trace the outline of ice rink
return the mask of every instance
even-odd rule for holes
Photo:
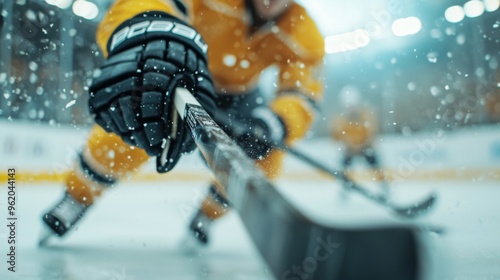
[[[213,226],[212,241],[207,248],[199,249],[186,243],[186,225],[204,191],[204,181],[196,182],[140,183],[135,181],[125,183],[110,191],[93,207],[79,226],[64,239],[54,241],[45,248],[37,248],[37,242],[41,229],[41,213],[50,205],[60,199],[62,187],[43,184],[24,184],[18,186],[17,201],[18,228],[16,237],[18,246],[15,274],[7,271],[6,263],[7,241],[5,226],[2,226],[0,248],[4,259],[0,268],[0,279],[59,279],[63,280],[90,279],[273,279],[245,231],[236,213],[232,212]],[[446,231],[441,235],[432,234],[439,255],[435,264],[446,272],[446,279],[500,279],[499,203],[500,191],[497,182],[487,183],[437,182],[409,182],[393,185],[393,197],[395,201],[405,202],[420,197],[433,190],[437,193],[439,199],[434,209],[424,217],[414,222],[442,228]],[[310,215],[326,223],[341,225],[351,224],[402,222],[387,211],[355,194],[344,195],[332,180],[322,178],[315,181],[302,180],[279,180],[277,187],[300,208]],[[6,201],[6,188],[1,188],[1,202]],[[1,211],[1,220],[6,222],[5,211]]]
[[[227,280],[250,279],[260,280],[275,279],[259,255],[237,214],[234,210],[213,225],[209,247],[199,249],[187,241],[187,225],[205,195],[209,179],[207,169],[197,153],[184,157],[173,172],[162,175],[155,174],[152,163],[135,176],[128,178],[104,194],[89,211],[79,225],[64,238],[53,240],[46,248],[39,248],[37,244],[42,230],[41,214],[60,200],[63,192],[63,183],[53,173],[61,172],[70,167],[84,132],[69,129],[33,126],[3,123],[3,130],[16,132],[17,148],[10,152],[2,150],[8,160],[0,162],[5,171],[9,165],[16,168],[16,273],[8,272],[7,183],[0,187],[0,279],[73,280],[109,279],[113,280],[134,279]],[[440,136],[424,134],[407,137],[384,137],[377,147],[384,167],[392,172],[391,197],[394,203],[405,205],[420,200],[434,192],[438,199],[433,209],[424,216],[410,221],[402,219],[358,194],[344,192],[338,182],[290,156],[285,157],[284,173],[274,184],[283,195],[309,216],[323,223],[339,227],[358,227],[399,223],[411,223],[428,228],[444,230],[442,234],[430,233],[433,269],[437,269],[436,279],[462,280],[477,279],[500,279],[500,224],[499,151],[498,131],[486,127],[479,129],[461,131]],[[297,144],[298,149],[331,167],[338,168],[342,152],[329,139],[317,139]],[[354,167],[360,179],[359,183],[373,191],[381,189],[363,173],[367,165],[355,160]],[[464,152],[469,143],[476,143],[475,153]],[[7,136],[0,135],[4,147],[10,147]],[[6,171],[0,175],[6,181]]]
[[[423,267],[421,280],[500,280],[500,0],[428,1],[376,0],[369,1],[301,0],[132,1],[120,0],[0,0],[0,280],[317,280],[329,272],[342,280],[351,280],[361,274],[380,279],[383,272],[392,275]],[[87,189],[120,182],[106,191],[64,238],[53,237],[43,248],[38,245],[45,228],[41,217],[61,201],[65,190],[65,175],[76,169],[77,179],[72,181],[77,199],[90,200]],[[200,246],[189,234],[188,226],[204,198],[213,177],[205,163],[209,161],[221,183],[229,186],[228,201],[247,211],[240,215],[234,209],[212,225],[208,246]],[[266,148],[285,150],[283,174],[271,183],[284,197],[266,188],[269,184],[233,146],[222,140],[201,108],[184,102],[179,87],[185,87],[238,143],[264,157]],[[381,194],[380,178],[387,178],[389,202],[404,209],[437,196],[435,204],[422,216],[408,220],[356,192],[346,190],[339,181],[314,167],[313,160],[340,174],[361,150],[365,158],[355,158],[346,175],[371,193]],[[146,149],[148,141],[158,162],[175,162],[178,150],[187,150],[182,124],[207,126],[191,129],[199,147],[212,157],[202,160],[198,151],[182,157],[171,173],[157,174],[155,157],[139,168],[140,151],[122,145],[94,128],[97,123]],[[310,259],[315,267],[307,278],[296,273]],[[270,173],[277,167],[272,156],[262,166]],[[314,160],[293,158],[293,148]],[[267,253],[262,257],[250,236]],[[72,211],[65,208],[60,215],[69,216]],[[188,107],[199,118],[184,113]],[[259,224],[249,231],[244,224]],[[370,162],[380,173],[368,170]],[[318,257],[318,248],[329,253]],[[366,229],[360,235],[352,229]]]

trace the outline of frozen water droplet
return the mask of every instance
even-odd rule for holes
[[[434,86],[432,86],[430,90],[432,95],[435,96],[439,95],[441,91],[440,90],[438,87]]]
[[[407,87],[410,91],[414,91],[416,88],[416,84],[413,82],[409,82],[411,83],[408,83]]]
[[[485,73],[485,71],[482,67],[478,67],[475,72],[476,77],[484,77]]]
[[[223,61],[224,65],[229,66],[227,67],[231,67],[235,66],[236,62],[236,57],[234,55],[228,54],[223,57]]]
[[[464,34],[460,34],[456,37],[456,41],[458,45],[463,45],[466,41],[466,36]]]
[[[435,52],[430,52],[432,53],[428,53],[427,56],[428,61],[432,63],[436,63],[437,61],[437,53]]]
[[[33,61],[30,61],[28,65],[30,70],[32,71],[36,71],[38,68],[38,64]]]
[[[76,100],[72,100],[66,104],[65,108],[68,108],[72,106],[76,103]]]
[[[248,69],[250,65],[250,62],[247,60],[242,60],[240,63],[240,67],[244,69]]]

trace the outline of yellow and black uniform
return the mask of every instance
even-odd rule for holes
[[[372,112],[365,108],[359,107],[357,108],[349,108],[348,111],[334,119],[332,129],[332,137],[344,145],[348,154],[361,154],[363,150],[372,146],[373,139],[377,132],[377,128],[376,119]]]
[[[489,95],[486,99],[486,105],[485,103],[487,113],[488,113],[490,120],[494,122],[499,122],[500,120],[500,70],[498,70],[494,79],[493,80],[493,85],[492,90]]]
[[[333,121],[332,132],[332,138],[342,143],[345,149],[343,161],[342,162],[345,169],[347,169],[351,166],[353,158],[358,157],[364,157],[366,160],[375,171],[374,179],[380,180],[384,180],[385,178],[380,169],[378,158],[374,149],[373,144],[374,139],[378,132],[377,118],[373,112],[373,111],[366,107],[359,106],[349,108],[346,112],[339,116]]]
[[[202,36],[208,46],[208,67],[212,76],[216,92],[223,96],[235,96],[244,95],[255,90],[262,71],[272,65],[279,69],[276,97],[269,105],[286,125],[286,141],[289,143],[304,136],[311,124],[314,107],[312,104],[322,98],[322,85],[317,72],[324,54],[324,44],[323,39],[314,22],[300,5],[293,3],[276,21],[266,24],[255,30],[252,28],[250,15],[243,0],[194,0],[190,1],[146,0],[117,0],[100,24],[97,33],[97,42],[107,57],[107,47],[114,32],[123,22],[140,14],[153,11],[168,13],[192,25]],[[90,205],[106,185],[112,184],[129,173],[134,172],[148,160],[148,155],[141,149],[126,144],[117,136],[106,132],[96,125],[92,130],[81,155],[81,159],[72,173],[67,177],[67,192],[79,202]],[[281,151],[274,151],[256,163],[270,176],[278,175],[283,155]],[[213,218],[221,215],[220,206],[205,203],[205,212]]]

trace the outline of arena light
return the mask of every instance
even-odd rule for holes
[[[497,10],[500,6],[500,0],[483,0],[485,9],[488,12],[492,12]]]
[[[392,32],[397,36],[406,36],[415,34],[419,32],[422,28],[422,24],[419,18],[415,17],[411,16],[413,17],[402,18],[395,20],[392,25]]]
[[[47,3],[54,6],[57,6],[58,8],[65,9],[71,6],[71,2],[72,4],[73,0],[46,0]]]
[[[98,16],[99,10],[97,6],[94,3],[83,0],[78,0],[73,3],[72,9],[74,14],[76,15],[90,20],[95,18]]]
[[[481,1],[477,0],[471,0],[464,4],[464,11],[466,16],[470,18],[472,18],[480,16],[484,13],[485,9],[485,5]]]
[[[452,6],[445,10],[445,19],[450,22],[452,23],[456,23],[461,21],[464,19],[465,15],[465,13],[463,7],[456,5],[457,6]]]
[[[364,29],[357,29],[357,30],[350,32],[328,36],[325,39],[325,52],[329,54],[343,52],[351,51],[357,49],[367,46],[370,42],[370,37],[368,31]]]

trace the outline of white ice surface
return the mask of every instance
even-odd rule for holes
[[[2,258],[0,273],[0,279],[80,279],[84,280],[99,279],[236,279],[271,279],[243,229],[237,216],[233,212],[213,227],[213,240],[208,248],[201,250],[193,250],[197,247],[185,246],[186,226],[192,212],[198,204],[196,198],[202,194],[202,183],[192,186],[180,183],[169,186],[153,185],[133,186],[124,183],[118,188],[110,191],[89,211],[76,230],[61,240],[54,240],[47,248],[37,248],[37,240],[42,229],[41,218],[42,211],[60,199],[62,194],[62,188],[43,185],[19,187],[17,196],[18,212],[17,245],[18,243],[16,273],[7,272],[6,255],[7,238],[3,226],[0,245]],[[6,201],[5,189],[2,189],[1,201]],[[1,220],[6,222],[3,210]]]
[[[17,260],[15,273],[7,271],[6,256],[7,252],[6,211],[0,211],[0,279],[59,279],[63,280],[90,279],[228,279],[273,279],[245,231],[236,213],[232,212],[215,224],[211,233],[212,243],[204,250],[195,250],[185,244],[186,225],[204,192],[204,183],[170,182],[164,185],[159,183],[142,184],[126,182],[105,194],[87,214],[76,230],[61,240],[55,240],[47,248],[37,248],[37,242],[41,229],[41,213],[61,198],[62,186],[18,184],[17,205]],[[437,192],[439,200],[434,210],[416,222],[444,228],[446,233],[433,239],[438,242],[435,250],[441,254],[436,265],[447,269],[445,279],[500,279],[500,188],[497,183],[431,182],[399,183],[393,186],[393,200],[404,202],[421,197],[433,189]],[[321,180],[311,182],[282,180],[277,183],[282,192],[308,214],[325,223],[357,225],[402,222],[381,208],[354,194],[342,195],[333,181]],[[6,188],[0,188],[0,205],[4,209],[6,200]]]

